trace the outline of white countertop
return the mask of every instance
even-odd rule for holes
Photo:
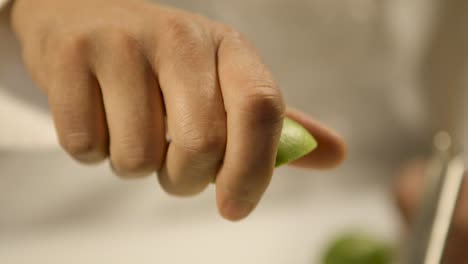
[[[316,173],[282,168],[278,170],[271,186],[261,204],[250,218],[240,223],[231,223],[221,219],[217,214],[214,202],[214,186],[210,188],[200,196],[190,199],[169,198],[157,185],[155,177],[137,181],[122,181],[112,176],[106,165],[92,168],[85,168],[75,164],[59,151],[44,151],[35,153],[0,153],[0,209],[0,258],[3,263],[35,263],[39,264],[80,263],[224,263],[267,264],[302,263],[316,263],[326,242],[338,233],[356,228],[379,235],[390,240],[397,240],[399,236],[399,220],[386,184],[381,181],[363,183],[358,180],[362,174],[375,175],[382,174],[382,168],[372,167],[367,164],[353,164],[333,173]]]

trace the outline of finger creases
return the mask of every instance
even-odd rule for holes
[[[87,163],[95,163],[103,160],[107,157],[108,149],[108,137],[105,114],[102,104],[102,98],[98,83],[96,79],[90,70],[86,61],[76,52],[72,52],[60,57],[52,66],[55,73],[47,88],[49,103],[54,120],[60,144],[71,156],[80,162]]]
[[[164,190],[171,194],[182,196],[190,196],[198,193],[205,189],[216,175],[223,160],[225,149],[227,132],[226,127],[226,116],[222,96],[217,75],[215,49],[211,42],[207,41],[208,38],[195,34],[186,34],[179,28],[174,40],[177,48],[166,47],[168,52],[160,55],[158,59],[158,74],[162,92],[165,99],[169,135],[171,139],[168,149],[165,165],[159,174],[159,180]],[[162,50],[165,44],[160,44]]]
[[[223,164],[217,179],[217,202],[221,215],[230,220],[239,220],[247,216],[255,207],[261,198],[269,183],[274,169],[275,159],[285,112],[285,107],[281,93],[269,70],[265,65],[251,44],[238,34],[226,36],[221,42],[218,53],[218,67],[220,83],[227,115],[227,124],[228,132],[226,151]]]
[[[97,57],[95,69],[102,91],[110,137],[110,153],[112,166],[116,173],[123,177],[141,177],[156,171],[162,167],[166,150],[166,143],[165,122],[163,101],[161,96],[157,79],[148,61],[142,52],[139,45],[133,39],[123,35],[114,35],[110,42],[105,44],[113,47],[102,49]]]

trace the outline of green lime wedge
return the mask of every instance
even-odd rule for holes
[[[306,155],[316,149],[318,145],[316,140],[314,138],[306,129],[296,122],[288,118],[284,118],[283,124],[275,164],[275,168],[280,166],[294,161]],[[212,183],[215,183],[216,179],[212,179]]]
[[[331,243],[327,251],[325,252],[322,263],[325,264],[390,264],[392,260],[393,250],[388,244],[365,234],[357,233],[352,233],[350,234],[346,234]]]
[[[292,162],[306,155],[316,149],[318,145],[316,140],[314,138],[306,129],[296,122],[288,118],[285,118],[284,121],[277,153],[275,166],[278,167],[285,164]]]

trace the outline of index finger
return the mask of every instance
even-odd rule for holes
[[[223,166],[220,169],[217,180],[217,203],[222,216],[231,220],[239,220],[245,217],[256,207],[269,183],[274,169],[275,159],[281,131],[285,108],[281,93],[271,74],[251,44],[238,34],[233,33],[223,38],[219,47],[218,56],[218,73],[227,116],[227,143]]]

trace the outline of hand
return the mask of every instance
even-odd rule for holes
[[[422,160],[415,160],[405,166],[397,180],[396,185],[396,192],[398,200],[398,204],[408,224],[411,224],[414,217],[422,196],[425,172],[429,163]],[[451,230],[443,263],[456,264],[462,264],[468,262],[468,253],[466,249],[468,242],[468,182],[465,181],[462,187],[460,199],[455,212],[453,225]]]
[[[200,193],[217,175],[217,203],[221,214],[227,219],[238,220],[248,215],[258,203],[271,178],[282,122],[286,108],[280,91],[271,74],[251,44],[238,32],[227,26],[197,15],[140,0],[17,0],[13,6],[12,23],[23,48],[24,60],[34,79],[47,95],[61,145],[73,158],[85,163],[95,163],[109,157],[113,168],[118,175],[125,177],[141,176],[157,171],[161,185],[168,193],[184,196]],[[296,163],[301,166],[320,168],[336,166],[344,157],[344,143],[331,132],[297,111],[288,110],[291,117],[303,124],[319,141],[320,149]],[[166,130],[171,141],[166,141]]]

